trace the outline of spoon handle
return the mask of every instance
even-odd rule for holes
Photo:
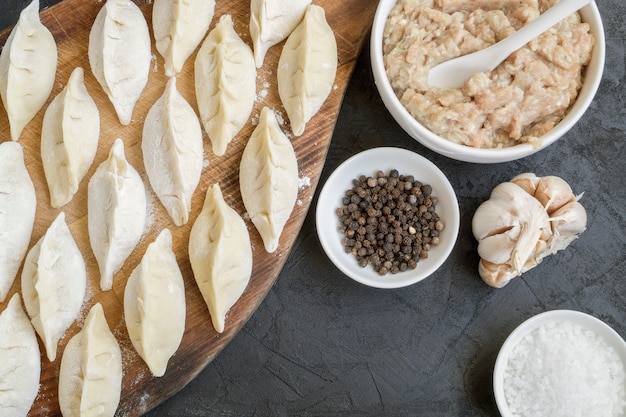
[[[492,65],[488,70],[493,70],[514,51],[519,49],[538,36],[549,29],[563,19],[563,16],[569,16],[591,2],[591,0],[561,0],[538,17],[531,24],[527,24],[518,31],[486,49],[493,49],[494,53],[491,57],[493,60]]]
[[[431,68],[428,75],[428,82],[431,86],[443,88],[461,88],[468,79],[475,73],[491,71],[494,69],[512,53],[552,27],[557,23],[594,0],[561,0],[538,17],[514,33],[502,40],[484,49],[443,62]]]

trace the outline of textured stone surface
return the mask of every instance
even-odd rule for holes
[[[492,392],[492,370],[499,348],[509,333],[524,320],[545,310],[572,309],[592,314],[610,324],[622,337],[626,337],[626,62],[626,3],[622,0],[598,0],[607,39],[607,57],[603,81],[592,106],[580,122],[556,144],[535,155],[509,164],[483,165],[458,162],[431,152],[407,136],[385,110],[373,83],[367,48],[361,56],[342,107],[319,188],[334,169],[352,154],[377,146],[396,146],[410,149],[434,161],[448,176],[457,193],[461,212],[461,226],[458,241],[447,263],[430,278],[411,287],[394,290],[370,289],[347,278],[330,263],[317,240],[314,217],[315,201],[285,267],[272,290],[244,329],[202,373],[178,394],[147,415],[151,417],[188,416],[356,416],[498,416]],[[486,286],[477,275],[476,243],[471,234],[471,219],[477,206],[488,197],[493,187],[517,174],[530,171],[542,175],[559,175],[569,182],[576,193],[585,193],[581,201],[588,213],[588,230],[569,247],[499,290]],[[1,14],[0,28],[15,23],[10,14]],[[21,8],[24,1],[10,0],[6,4]]]

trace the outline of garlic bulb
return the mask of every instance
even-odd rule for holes
[[[481,278],[490,286],[501,288],[514,278],[539,264],[543,258],[565,248],[585,230],[587,218],[585,209],[578,201],[582,195],[578,196],[574,195],[569,184],[560,177],[552,176],[538,177],[532,173],[524,173],[496,186],[493,190],[489,199],[481,204],[475,212],[472,222],[473,235],[478,241],[478,253],[481,259],[478,268]]]

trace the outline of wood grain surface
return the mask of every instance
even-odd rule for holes
[[[163,61],[152,42],[153,61],[148,83],[134,110],[132,122],[127,127],[120,124],[112,106],[91,72],[87,56],[89,32],[97,13],[104,4],[103,0],[66,0],[41,12],[41,19],[57,41],[59,61],[53,91],[45,105],[28,125],[21,136],[27,168],[35,185],[37,197],[37,212],[29,249],[40,239],[61,210],[51,207],[40,154],[40,139],[43,115],[49,103],[64,87],[72,70],[78,66],[84,67],[87,89],[98,105],[101,119],[101,132],[95,160],[72,201],[61,209],[87,265],[88,281],[86,297],[79,317],[60,342],[56,362],[47,361],[42,344],[42,369],[40,390],[29,416],[59,416],[57,385],[61,355],[69,338],[79,330],[90,307],[97,302],[103,305],[108,323],[122,350],[124,377],[118,416],[138,416],[155,407],[186,385],[224,348],[254,313],[275,281],[288,255],[309,208],[324,162],[345,89],[372,22],[377,2],[373,0],[314,0],[323,7],[338,44],[338,69],[334,87],[324,105],[308,124],[302,137],[293,136],[277,92],[276,67],[283,43],[269,49],[263,67],[257,71],[257,98],[249,121],[229,146],[225,155],[218,157],[212,153],[208,138],[204,135],[205,168],[193,198],[189,224],[181,227],[174,226],[149,184],[141,156],[141,134],[146,113],[163,91],[167,80],[164,74]],[[244,217],[245,211],[239,192],[238,171],[241,154],[263,106],[272,107],[284,120],[283,129],[292,141],[298,160],[301,183],[297,203],[281,237],[278,250],[271,255],[265,252],[260,236],[250,221],[246,220],[253,247],[253,270],[250,282],[242,297],[227,315],[225,332],[220,335],[213,329],[208,311],[194,280],[187,253],[189,231],[200,210],[208,186],[219,182],[227,203]],[[140,261],[147,247],[165,227],[173,233],[174,249],[185,282],[187,311],[185,332],[180,346],[163,377],[155,378],[132,347],[123,318],[123,294],[127,278]],[[147,189],[150,214],[142,239],[115,277],[112,291],[100,292],[98,267],[89,244],[87,224],[87,183],[97,166],[105,160],[113,142],[118,137],[123,139],[128,161],[141,175]],[[249,46],[249,0],[217,0],[211,30],[222,14],[231,14],[238,34]],[[197,112],[193,78],[193,54],[177,78],[177,88]],[[8,120],[5,110],[0,105],[0,141],[10,141]],[[136,2],[146,16],[152,37],[151,17],[152,5],[150,0]],[[0,306],[2,312],[13,293],[20,291],[21,268],[10,294]],[[9,33],[10,27],[0,34],[0,45],[4,44]]]

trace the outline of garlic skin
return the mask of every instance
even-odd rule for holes
[[[549,231],[550,227],[548,216],[540,202],[517,185],[511,182],[504,182],[495,187],[489,199],[481,205],[475,214],[472,223],[473,234],[479,241],[479,254],[482,258],[494,263],[503,263],[510,262],[514,269],[519,273],[528,259],[533,255],[536,243],[545,232]],[[505,239],[499,239],[502,234],[508,234],[509,245],[503,245]],[[495,244],[490,242],[496,240]]]
[[[550,215],[564,205],[576,199],[569,184],[559,177],[553,176],[548,176],[541,178],[537,185],[537,188],[534,195],[544,206]]]
[[[481,259],[478,267],[479,275],[490,286],[500,288],[506,285],[512,279],[537,266],[545,257],[564,249],[586,229],[587,217],[585,209],[578,201],[582,195],[578,196],[574,195],[569,184],[560,177],[552,176],[539,177],[532,173],[524,173],[514,177],[508,182],[501,183],[494,188],[489,199],[481,204],[476,211],[472,220],[472,233],[478,241],[478,253]]]
[[[553,253],[566,247],[581,233],[586,229],[587,216],[584,208],[577,200],[566,204],[553,212],[551,218],[553,233],[551,241],[549,242],[551,251]]]
[[[538,185],[540,178],[533,173],[524,173],[513,177],[510,181],[521,187],[528,193],[531,195],[534,195]]]

